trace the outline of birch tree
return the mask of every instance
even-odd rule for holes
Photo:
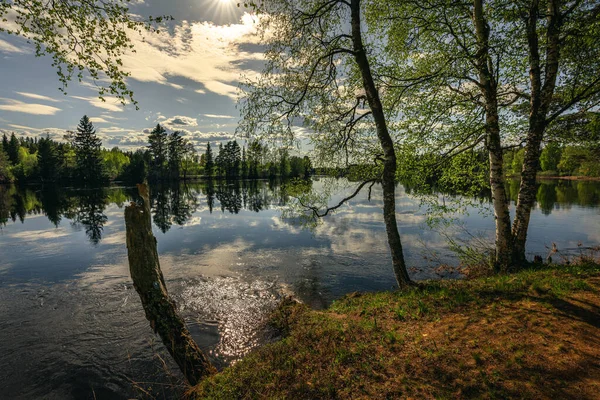
[[[495,217],[495,259],[498,269],[505,270],[525,262],[525,248],[531,212],[535,200],[537,172],[541,148],[547,130],[564,119],[573,119],[598,109],[600,98],[600,44],[597,39],[600,33],[600,5],[597,1],[531,0],[508,1],[484,0],[457,1],[443,0],[394,0],[377,2],[371,10],[370,27],[385,36],[382,78],[380,84],[387,89],[389,106],[401,112],[398,128],[412,137],[412,142],[423,152],[435,152],[447,158],[474,148],[486,149],[489,163],[489,180]],[[508,146],[526,146],[514,221],[510,216],[503,162],[503,152]]]
[[[354,195],[370,183],[377,181],[383,186],[383,213],[394,272],[399,286],[405,286],[411,283],[406,267],[395,212],[395,182],[397,159],[392,136],[388,128],[386,113],[371,65],[370,45],[363,32],[364,21],[363,12],[368,2],[357,0],[314,0],[299,2],[290,0],[265,1],[258,8],[260,21],[259,30],[266,45],[266,67],[258,79],[246,83],[246,98],[242,104],[243,121],[239,130],[250,135],[286,141],[298,140],[297,126],[301,125],[313,132],[307,136],[316,157],[330,166],[347,166],[353,164],[371,164],[377,172],[375,178],[366,180],[359,185]],[[314,209],[316,216],[325,215],[340,205],[323,211]]]

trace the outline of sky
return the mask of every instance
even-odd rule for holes
[[[89,81],[69,83],[66,95],[59,91],[60,83],[49,57],[35,58],[33,47],[21,38],[0,33],[0,132],[38,137],[47,134],[56,139],[61,139],[66,130],[74,130],[83,114],[91,117],[105,148],[117,147],[128,150],[145,146],[149,131],[158,123],[172,130],[182,130],[201,152],[207,142],[215,143],[233,139],[240,114],[236,107],[237,88],[243,75],[251,76],[262,68],[262,55],[254,29],[255,19],[246,9],[237,7],[238,0],[134,0],[130,8],[131,13],[143,16],[171,15],[174,19],[169,28],[158,34],[145,33],[144,37],[132,35],[136,53],[128,52],[123,58],[125,70],[132,74],[126,81],[140,107],[138,111],[132,105],[124,106],[109,97],[105,103],[98,98],[97,88]]]

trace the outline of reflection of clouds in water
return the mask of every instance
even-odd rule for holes
[[[125,245],[126,241],[126,232],[124,231],[116,231],[108,234],[105,234],[102,240],[102,244],[105,245]]]
[[[184,227],[188,227],[192,226],[201,225],[202,219],[200,216],[192,216],[185,224],[181,225]]]
[[[64,228],[60,227],[44,230],[34,230],[24,231],[12,233],[6,233],[6,237],[10,238],[29,242],[33,242],[43,240],[49,240],[58,239],[72,235]]]
[[[347,219],[330,218],[330,220],[321,224],[316,227],[315,232],[316,236],[330,241],[330,248],[333,253],[338,254],[351,254],[372,253],[384,250],[387,243],[383,240],[386,236],[376,235],[372,228],[365,228],[355,224]]]
[[[190,276],[212,276],[231,275],[234,267],[240,266],[245,258],[244,255],[253,245],[241,239],[236,239],[230,243],[222,244],[212,248],[206,246],[190,254],[162,254],[160,257],[161,267],[166,276],[169,276],[169,279]]]
[[[284,231],[290,234],[294,234],[295,235],[301,233],[303,230],[303,228],[298,226],[293,225],[284,220],[280,217],[275,215],[271,217],[271,226],[273,230],[280,231]],[[252,226],[257,226],[255,225],[249,225]],[[258,226],[258,221],[257,224]]]
[[[11,263],[7,263],[5,264],[0,264],[0,275],[3,274],[7,274],[13,266]]]

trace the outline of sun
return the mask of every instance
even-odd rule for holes
[[[203,10],[206,18],[207,19],[218,25],[225,24],[237,23],[244,12],[243,8],[238,7],[242,0],[195,0]]]

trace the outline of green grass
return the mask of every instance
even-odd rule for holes
[[[258,398],[457,398],[474,398],[537,397],[553,384],[550,370],[527,374],[518,372],[540,367],[532,356],[544,352],[546,347],[556,352],[547,357],[571,357],[559,338],[558,327],[566,329],[568,324],[553,320],[562,316],[557,307],[567,301],[569,296],[579,293],[596,294],[597,290],[590,282],[600,275],[600,265],[589,261],[577,265],[559,266],[535,266],[517,273],[470,280],[426,281],[416,287],[394,292],[360,293],[351,294],[335,302],[326,311],[314,311],[288,300],[273,315],[271,323],[283,333],[283,339],[255,351],[235,364],[190,390],[189,397],[215,399]],[[534,335],[525,340],[518,335]]]

